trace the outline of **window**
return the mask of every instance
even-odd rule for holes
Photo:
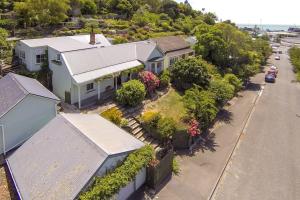
[[[155,63],[151,63],[151,72],[155,72]]]
[[[94,89],[94,83],[90,83],[86,85],[86,90],[89,91],[90,91]]]
[[[44,54],[40,54],[42,55],[36,55],[36,64],[40,64],[46,61],[46,55]]]
[[[162,62],[158,62],[157,65],[157,71],[159,74],[162,70]]]
[[[170,59],[170,65],[172,65],[179,59],[176,57],[174,57]]]
[[[61,61],[61,57],[60,54],[57,54],[56,56],[56,60],[59,61]]]
[[[20,55],[20,58],[25,59],[25,51],[20,51],[19,55],[20,53],[19,57]]]

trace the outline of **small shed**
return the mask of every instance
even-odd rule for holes
[[[101,177],[113,169],[126,158],[129,153],[144,146],[144,144],[125,131],[100,116],[96,114],[60,114],[39,131],[29,140],[11,155],[7,160],[7,164],[9,168],[20,198],[24,200],[39,199],[47,200],[54,199],[74,199],[91,184],[93,177],[97,176]],[[144,182],[146,173],[144,169],[143,180]],[[122,196],[128,196],[127,192]]]
[[[56,104],[61,101],[41,84],[37,80],[11,73],[10,73],[0,79],[0,155],[7,152],[20,145],[24,142],[47,123],[56,116],[57,112]]]

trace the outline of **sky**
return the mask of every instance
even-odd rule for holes
[[[238,24],[275,24],[300,25],[300,0],[286,0],[282,1],[266,0],[188,0],[194,9],[200,10],[204,7],[206,12],[212,12],[216,14],[219,19],[225,20],[229,19]],[[179,2],[183,2],[185,0],[175,0]]]

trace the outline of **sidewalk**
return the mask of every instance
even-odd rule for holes
[[[179,163],[181,171],[178,177],[174,175],[170,181],[164,186],[160,192],[156,195],[155,199],[190,200],[208,199],[213,191],[232,152],[249,116],[260,91],[260,87],[264,77],[264,73],[261,73],[252,78],[252,82],[247,90],[243,91],[240,96],[233,105],[223,112],[221,121],[210,135],[209,139],[200,147],[195,154],[190,156],[184,153],[175,157]],[[242,135],[240,139],[244,139]]]

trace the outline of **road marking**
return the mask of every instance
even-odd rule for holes
[[[246,134],[246,132],[248,125],[255,110],[255,108],[259,100],[262,95],[265,88],[266,87],[262,86],[261,89],[258,94],[255,98],[254,103],[246,119],[246,122],[243,127],[233,149],[230,154],[228,159],[221,173],[220,177],[219,177],[215,186],[213,190],[208,199],[210,200],[214,199],[214,197],[218,188],[219,184],[220,184],[222,179],[224,176],[228,166],[231,161],[231,159],[234,154],[236,149],[239,145],[242,135]]]

